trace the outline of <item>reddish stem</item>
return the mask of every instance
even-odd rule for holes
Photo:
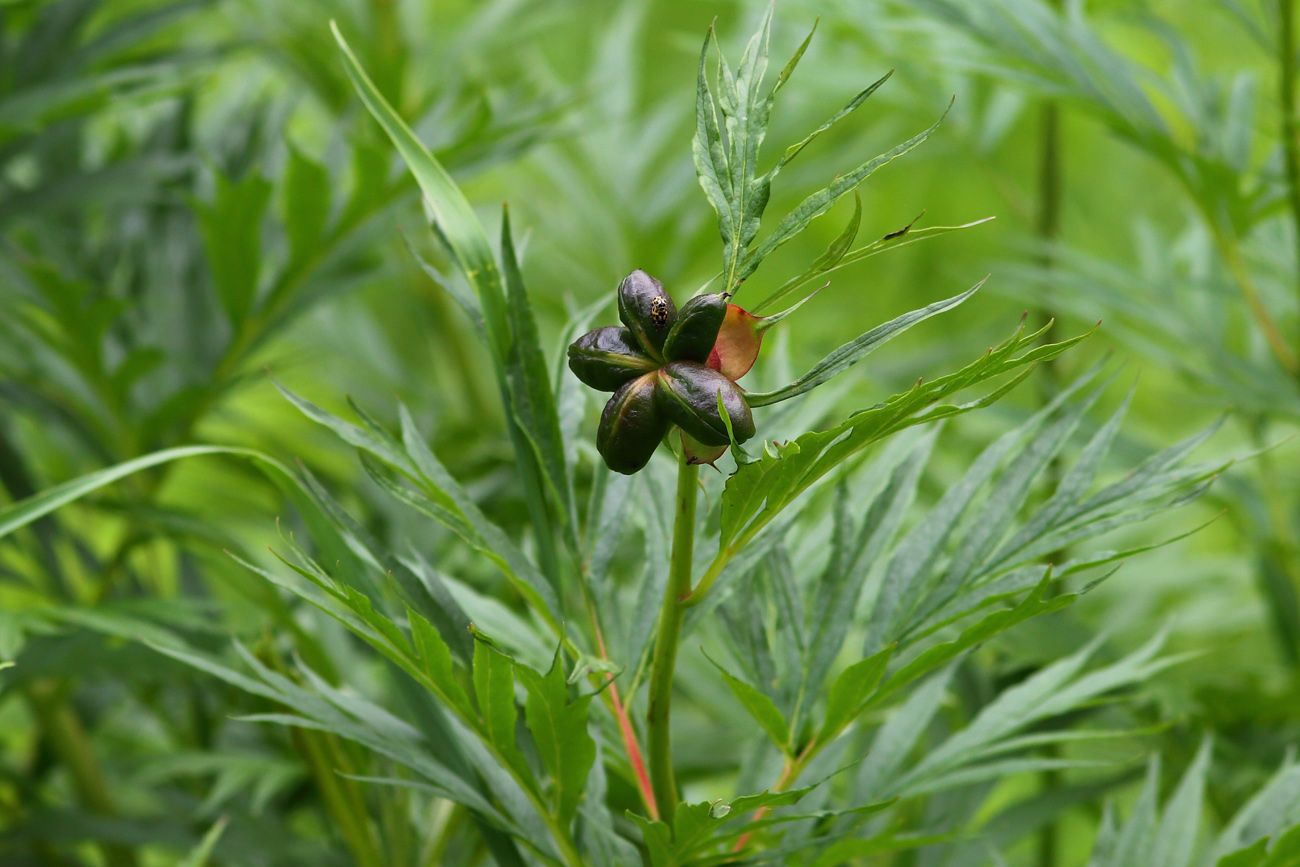
[[[649,816],[653,820],[659,820],[659,814],[651,783],[636,735],[615,684],[610,684],[609,689],[612,706],[629,760],[637,779],[639,793]],[[595,635],[599,652],[602,659],[608,659],[602,632],[598,623],[595,623]]]
[[[815,738],[805,748],[795,760],[786,759],[782,773],[772,788],[772,792],[781,792],[788,786],[802,769],[804,762],[808,759],[817,744]],[[749,821],[751,823],[759,821],[771,811],[771,806],[763,806],[756,810]],[[745,832],[733,846],[732,851],[739,852],[745,847],[751,836],[751,832]]]

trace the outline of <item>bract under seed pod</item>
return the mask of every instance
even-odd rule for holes
[[[645,467],[672,424],[656,400],[656,374],[650,373],[623,384],[609,400],[602,414],[597,435],[597,448],[610,470],[630,476]]]
[[[696,362],[673,362],[660,369],[655,375],[657,382],[655,395],[667,418],[701,443],[712,446],[728,445],[731,441],[719,411],[718,396],[720,392],[736,441],[740,444],[753,436],[756,430],[750,409],[741,390],[720,373]]]
[[[580,337],[568,347],[568,364],[573,373],[587,386],[604,391],[615,391],[625,382],[656,369],[660,364],[642,351],[629,329],[616,326],[596,328]]]
[[[688,464],[699,465],[708,465],[716,468],[716,462],[728,451],[729,445],[713,446],[705,445],[678,428],[678,432],[685,457]]]
[[[639,268],[630,274],[620,283],[618,291],[618,311],[620,320],[635,335],[643,350],[657,359],[663,360],[662,351],[665,339],[677,318],[677,310],[673,301],[664,290],[662,283]]]
[[[728,309],[726,298],[722,293],[697,296],[689,300],[680,310],[676,321],[665,340],[663,349],[665,358],[670,361],[691,361],[703,364],[708,361]]]

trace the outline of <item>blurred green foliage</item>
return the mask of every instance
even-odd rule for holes
[[[903,795],[898,828],[922,832],[907,851],[827,850],[818,864],[1204,864],[1300,816],[1260,817],[1262,800],[1289,804],[1290,748],[1300,737],[1300,466],[1293,437],[1300,414],[1300,244],[1280,106],[1295,71],[1284,0],[1108,0],[1060,7],[1046,0],[784,0],[773,35],[773,56],[790,56],[820,15],[816,36],[773,120],[769,153],[781,153],[892,68],[891,81],[784,170],[769,211],[784,214],[836,175],[928,127],[957,98],[927,144],[880,170],[862,190],[861,240],[903,229],[996,220],[855,262],[773,334],[749,388],[778,387],[869,325],[954,294],[991,271],[988,287],[961,308],[898,339],[800,411],[822,428],[998,345],[1021,313],[1065,336],[1102,328],[997,406],[893,447],[840,494],[856,516],[886,479],[912,480],[897,504],[902,529],[916,528],[1003,432],[1035,430],[1035,413],[1108,356],[1120,381],[1068,422],[1025,486],[1025,512],[1044,505],[1122,404],[1128,419],[1098,477],[1110,485],[1149,455],[1223,421],[1160,506],[1180,500],[1178,482],[1205,496],[1079,549],[1036,552],[1064,565],[1186,537],[1135,557],[1101,586],[1066,576],[1079,603],[998,636],[878,718],[848,785],[862,802]],[[414,183],[356,97],[328,27],[334,18],[382,93],[459,182],[493,235],[505,199],[545,348],[563,347],[627,271],[644,267],[684,299],[719,270],[715,217],[697,183],[690,152],[700,37],[713,19],[731,52],[767,6],[753,2],[548,0],[16,0],[0,4],[0,482],[6,502],[163,448],[205,443],[257,449],[304,465],[374,540],[453,579],[457,602],[533,667],[545,671],[553,649],[499,570],[450,532],[395,502],[348,448],[283,400],[264,370],[318,405],[347,414],[345,395],[395,430],[398,399],[466,495],[531,557],[542,543],[508,436],[488,354],[453,295],[466,291],[428,227]],[[399,758],[324,730],[245,723],[239,717],[283,713],[306,665],[383,726],[390,711],[431,726],[430,701],[336,624],[232,559],[282,569],[264,550],[310,544],[302,513],[243,458],[213,455],[151,467],[0,540],[0,660],[18,663],[0,672],[0,862],[7,864],[528,864],[496,827],[424,790],[360,782],[409,774]],[[689,801],[770,787],[781,765],[711,663],[684,645],[675,739]],[[1015,718],[1046,745],[1033,765],[1007,765],[949,789],[948,740],[1006,709],[1007,688],[1058,677],[1064,690],[1086,665],[1121,675],[1048,724],[1023,711]],[[777,645],[784,553],[758,565],[757,592],[728,600],[699,639],[751,682],[768,683],[800,666],[754,649]],[[642,520],[613,550],[619,653],[633,659],[645,626],[631,565],[666,554],[662,529]],[[846,200],[769,258],[745,293],[766,297],[828,248],[855,212]],[[620,811],[638,805],[631,768],[602,751],[619,839],[641,839]],[[821,635],[840,591],[819,589],[801,621]],[[250,660],[277,694],[241,689],[231,673]],[[1178,665],[1148,664],[1149,638],[1162,630]],[[827,542],[831,520],[792,545],[811,557]],[[798,700],[787,677],[771,701],[799,720]],[[178,660],[177,639],[209,661],[206,675]],[[582,463],[577,490],[588,494],[598,473]],[[813,509],[837,515],[828,489]]]

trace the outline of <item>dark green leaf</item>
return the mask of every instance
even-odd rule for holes
[[[818,738],[822,744],[832,739],[847,725],[852,721],[878,686],[896,646],[890,645],[875,655],[862,660],[850,666],[841,673],[832,684],[828,693],[826,714]]]
[[[769,736],[775,745],[784,752],[788,752],[790,748],[790,733],[788,725],[780,711],[770,698],[752,686],[734,677],[715,661],[710,658],[710,662],[715,666],[734,695]]]

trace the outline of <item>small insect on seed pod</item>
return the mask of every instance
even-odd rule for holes
[[[620,320],[633,333],[644,350],[658,360],[663,361],[663,348],[666,337],[677,319],[677,308],[660,281],[638,268],[621,281],[618,291],[618,312]]]
[[[656,373],[650,373],[627,382],[618,389],[605,406],[597,432],[597,449],[610,469],[629,476],[644,468],[671,426],[671,422],[656,400]]]
[[[695,296],[684,304],[665,340],[663,350],[665,357],[668,361],[690,361],[704,364],[708,360],[728,310],[727,295],[722,293]]]
[[[721,373],[694,362],[673,362],[660,369],[655,375],[657,382],[655,396],[667,418],[700,443],[711,446],[725,446],[731,442],[727,427],[719,412],[718,399],[720,393],[736,443],[742,443],[752,437],[756,431],[751,411],[741,390]]]
[[[615,391],[626,382],[658,368],[661,364],[644,352],[629,329],[617,326],[606,326],[588,332],[577,339],[568,347],[568,363],[572,372],[587,386],[602,391]]]

